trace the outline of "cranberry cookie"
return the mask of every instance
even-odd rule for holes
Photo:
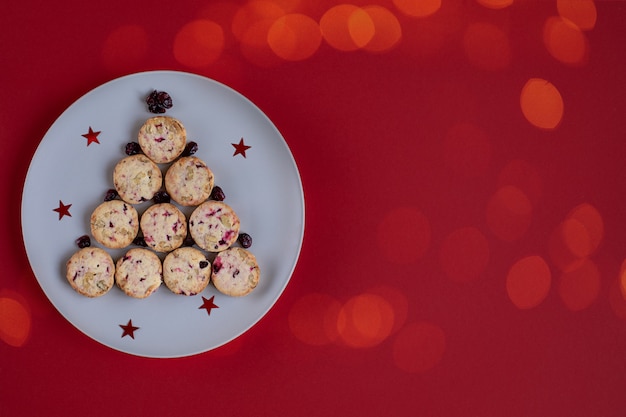
[[[170,252],[165,258],[163,262],[163,279],[166,286],[174,293],[188,296],[197,294],[204,290],[210,281],[211,273],[211,263],[200,250],[190,247],[183,247]]]
[[[233,247],[217,254],[213,262],[212,269],[212,280],[213,284],[217,290],[226,295],[237,297],[244,296],[250,293],[258,284],[260,276],[260,270],[255,256],[250,252],[245,249],[238,247]]]
[[[156,254],[148,249],[142,248],[131,248],[123,257],[119,258],[116,265],[115,280],[117,286],[129,296],[141,299],[146,298],[160,287],[162,280],[162,265],[161,261]]]
[[[120,200],[110,200],[99,205],[93,212],[90,219],[91,232],[96,241],[109,248],[123,248],[129,245],[137,235],[139,227],[138,214],[136,210],[132,205]]]
[[[214,176],[212,172],[200,158],[193,156],[179,158],[169,167],[165,175],[165,187],[167,192],[174,201],[182,206],[197,206],[209,198],[214,184]]]
[[[113,180],[115,188],[121,199],[131,204],[138,204],[152,199],[155,193],[161,188],[163,181],[161,172],[158,166],[150,159],[146,155],[138,154],[123,158],[116,164],[113,175]]]
[[[101,296],[105,294],[112,288],[114,281],[115,265],[112,258],[105,250],[95,247],[86,247],[74,253],[66,263],[66,277],[72,288],[80,294],[91,298]]]
[[[160,203],[148,207],[141,217],[140,226],[144,240],[147,246],[158,252],[169,252],[180,247],[187,235],[187,228],[186,217],[177,207],[170,203]]]
[[[210,200],[203,203],[196,208],[189,217],[189,230],[193,239],[198,246],[203,249],[210,252],[220,252],[230,247],[237,239],[240,227],[240,221],[237,215],[232,208],[223,202]]]
[[[143,124],[138,133],[138,142],[144,154],[156,163],[168,163],[174,161],[184,150],[186,143],[186,130],[182,123],[174,118],[166,116],[157,116],[149,119]]]

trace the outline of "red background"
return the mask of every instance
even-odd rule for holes
[[[560,16],[556,1],[516,1],[498,10],[476,1],[445,1],[434,14],[422,18],[405,15],[393,1],[354,2],[360,6],[377,3],[396,16],[403,36],[393,48],[379,52],[339,50],[324,38],[308,58],[290,61],[274,57],[255,61],[231,32],[232,14],[212,15],[211,2],[174,1],[40,2],[26,0],[6,5],[0,15],[2,64],[1,164],[4,229],[1,239],[0,316],[0,415],[122,415],[491,416],[623,416],[626,411],[626,301],[620,289],[622,261],[626,260],[624,198],[626,71],[626,2],[596,0],[597,21],[582,32],[589,52],[584,62],[562,62],[548,49],[542,33],[548,18]],[[67,106],[89,90],[120,75],[155,69],[172,69],[203,74],[233,87],[257,104],[281,130],[300,169],[306,200],[306,230],[300,261],[282,297],[266,316],[245,335],[214,351],[186,358],[162,360],[135,357],[109,349],[83,335],[60,316],[45,297],[29,267],[21,239],[20,198],[30,159],[46,130]],[[224,27],[225,42],[213,62],[194,67],[177,55],[176,37],[183,26],[198,18],[210,19]],[[555,129],[538,128],[526,118],[519,102],[524,85],[531,78],[545,79],[557,87],[564,104],[563,116]],[[549,268],[547,292],[529,308],[518,308],[506,286],[514,264],[527,256],[538,256]],[[592,220],[575,223],[584,239],[569,242],[593,245],[575,266],[564,267],[550,242],[560,224],[580,205],[593,213]],[[468,50],[468,30],[474,23],[487,23],[505,35],[508,54],[500,55],[496,41]],[[319,23],[335,1],[274,2]],[[512,181],[503,179],[503,170],[517,160],[528,169]],[[513,184],[517,199],[503,198],[499,186]],[[250,3],[229,0],[223,10],[236,11]],[[546,275],[525,274],[526,279],[546,282]],[[353,319],[352,331],[343,327],[345,314]]]

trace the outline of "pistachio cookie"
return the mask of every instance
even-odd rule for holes
[[[232,247],[217,254],[213,262],[212,269],[212,280],[213,284],[217,290],[226,295],[237,297],[245,296],[251,292],[258,285],[260,277],[260,270],[255,256],[250,252],[245,249],[238,247]]]
[[[161,203],[149,206],[141,216],[140,225],[144,240],[147,246],[158,252],[169,252],[181,246],[187,235],[187,224],[185,215],[177,207],[170,203]]]
[[[167,192],[174,201],[182,206],[196,206],[207,200],[211,194],[214,183],[214,176],[212,172],[200,158],[193,156],[179,158],[169,167],[165,175],[165,187]]]
[[[123,248],[131,244],[138,232],[139,228],[139,220],[137,211],[132,205],[120,200],[110,200],[102,203],[93,211],[90,220],[91,233],[95,240],[108,248]]]
[[[203,203],[196,208],[189,217],[189,230],[193,239],[198,246],[203,249],[210,252],[220,252],[230,247],[237,239],[240,227],[240,222],[239,218],[232,208],[223,202],[210,200]]]
[[[144,154],[157,164],[162,163],[168,163],[174,161],[184,150],[186,143],[186,129],[180,121],[174,118],[166,116],[157,116],[146,120],[140,129],[138,135],[138,142]]]
[[[152,199],[156,192],[161,188],[163,181],[161,172],[158,166],[150,159],[146,156],[141,154],[137,154],[123,158],[117,163],[114,169],[113,180],[115,188],[121,199],[131,204],[138,204]]]
[[[114,281],[115,265],[112,258],[105,250],[95,247],[87,247],[79,250],[71,256],[66,265],[66,277],[72,288],[80,294],[91,298],[101,296],[105,294],[112,288]]]
[[[165,258],[163,262],[163,279],[166,286],[174,293],[188,296],[197,294],[204,290],[210,281],[211,273],[211,263],[207,258],[200,250],[190,247],[181,247],[169,253]]]

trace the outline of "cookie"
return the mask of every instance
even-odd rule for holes
[[[166,286],[174,293],[188,296],[197,294],[204,290],[210,281],[211,271],[211,264],[204,254],[200,250],[190,247],[183,247],[170,252],[165,258],[163,262],[163,279]]]
[[[260,277],[260,270],[255,256],[250,252],[245,249],[238,247],[232,247],[217,254],[213,262],[212,269],[212,279],[213,284],[218,291],[226,295],[237,297],[245,296],[251,292],[258,284]]]
[[[140,129],[138,135],[138,142],[144,154],[156,163],[168,163],[173,161],[181,154],[185,147],[186,143],[186,130],[182,123],[176,119],[168,116],[157,116],[146,120]]]
[[[182,157],[175,161],[168,169],[165,175],[165,187],[167,192],[174,201],[182,206],[197,206],[209,198],[214,184],[214,176],[212,172],[200,158],[193,156]]]
[[[144,240],[147,246],[158,252],[169,252],[181,246],[187,235],[187,228],[186,217],[177,207],[170,203],[161,203],[149,206],[141,216],[140,225]]]
[[[137,235],[139,228],[138,214],[136,210],[132,205],[120,200],[111,200],[101,204],[93,211],[90,219],[91,233],[95,240],[108,248],[123,248],[129,245]]]
[[[116,266],[115,277],[115,281],[118,287],[126,294],[134,298],[142,299],[147,297],[157,290],[161,284],[162,280],[162,263],[158,256],[153,252],[148,249],[142,248],[132,248],[122,257],[118,259]]]
[[[114,281],[115,265],[112,258],[105,250],[95,247],[86,247],[74,253],[66,263],[66,277],[72,288],[80,294],[91,298],[101,296],[105,294],[112,288]]]
[[[140,154],[130,156],[126,157],[119,161],[114,168],[113,179],[114,186],[120,197],[129,204],[138,204],[152,199],[155,193],[161,188],[163,181],[161,172],[158,166],[150,159],[147,156]]]
[[[230,247],[237,239],[240,226],[240,221],[237,215],[231,207],[220,201],[214,201],[210,200],[200,204],[191,214],[189,220],[189,230],[193,239],[198,246],[206,251],[215,252],[220,252]]]

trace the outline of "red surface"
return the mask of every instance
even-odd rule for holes
[[[407,16],[391,1],[370,1],[386,9],[375,16],[395,16],[402,32],[398,45],[387,50],[384,37],[368,45],[374,25],[363,13],[354,15],[353,37],[361,47],[350,48],[350,37],[324,38],[317,31],[323,16],[332,22],[334,1],[265,1],[243,10],[244,2],[67,1],[62,4],[26,0],[5,6],[1,14],[2,90],[0,174],[5,226],[1,239],[3,267],[0,277],[0,416],[65,415],[119,415],[494,416],[623,416],[626,412],[626,302],[619,281],[626,254],[626,215],[624,211],[626,139],[626,53],[626,2],[590,0],[598,20],[562,23],[556,1],[444,1],[434,14],[420,18]],[[156,68],[195,72],[228,84],[251,99],[271,118],[287,140],[301,172],[306,202],[306,231],[301,257],[290,283],[274,308],[249,332],[220,349],[188,358],[160,360],[133,357],[97,344],[67,323],[46,299],[30,269],[20,237],[20,197],[30,159],[44,133],[65,108],[87,91],[118,76]],[[269,39],[276,53],[259,36],[285,12],[300,14],[286,19],[307,34],[290,56],[288,31],[275,26]],[[529,79],[548,80],[562,97],[562,118],[550,95],[522,97]],[[194,29],[212,35],[199,52],[194,45]],[[544,30],[562,43],[544,42]],[[397,27],[375,33],[392,37]]]

